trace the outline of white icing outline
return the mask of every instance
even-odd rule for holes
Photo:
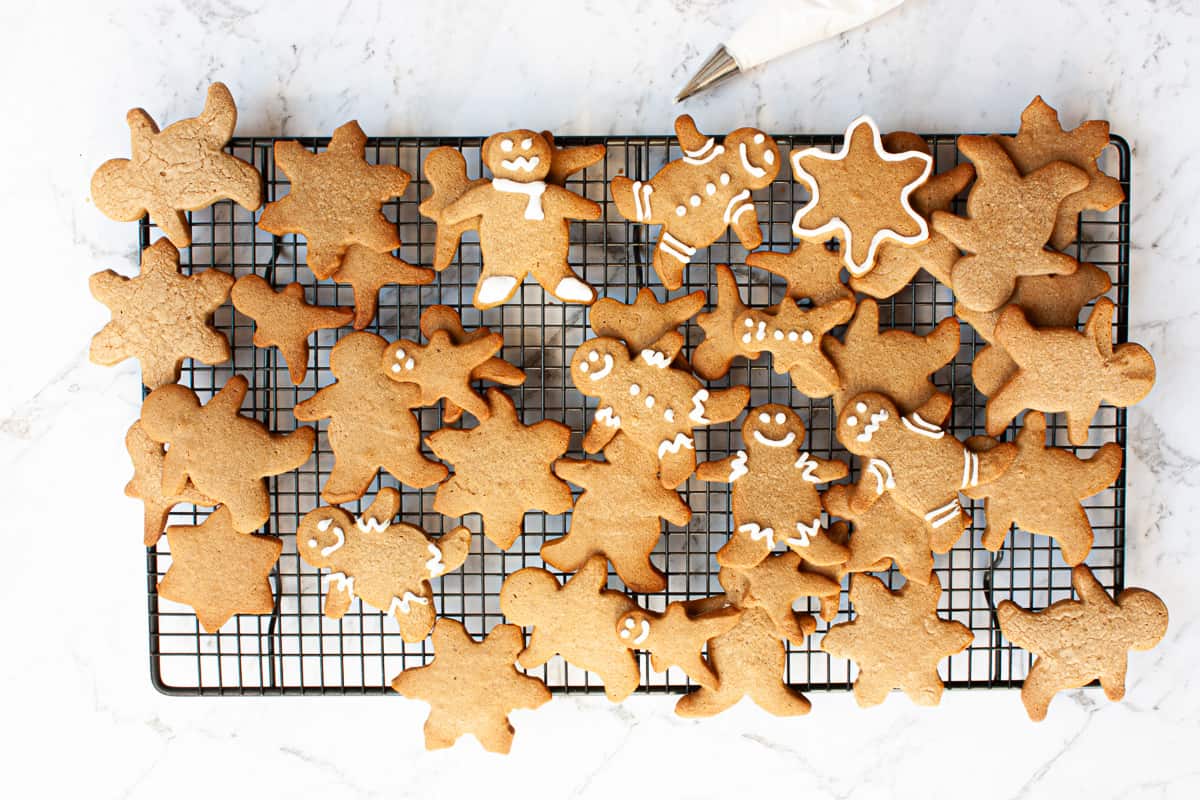
[[[697,425],[709,425],[711,421],[704,416],[704,404],[710,397],[708,390],[702,388],[695,393],[692,398],[693,408],[689,413],[689,419]]]
[[[891,489],[895,488],[895,482],[891,467],[886,461],[876,458],[872,458],[868,461],[867,472],[875,477],[877,482],[876,491],[876,495],[882,495],[885,489]]]
[[[742,450],[738,450],[731,464],[729,480],[732,483],[750,472],[746,466],[748,458],[746,451]]]
[[[785,437],[781,439],[772,439],[763,435],[760,431],[756,430],[753,433],[754,439],[761,444],[766,446],[775,448],[789,446],[795,439],[795,431],[789,431]]]
[[[500,192],[525,194],[528,200],[524,215],[525,220],[532,220],[541,221],[545,219],[542,204],[542,196],[546,189],[546,181],[519,182],[503,178],[494,178],[492,182],[493,188]],[[538,159],[534,157],[534,163]]]
[[[649,365],[662,369],[666,368],[670,365],[671,361],[666,354],[656,350],[650,349],[645,349],[641,351],[641,356],[645,361]]]
[[[678,453],[681,448],[694,449],[694,443],[691,438],[682,433],[678,433],[673,440],[663,440],[658,447],[658,456],[661,460],[665,453],[669,452],[673,454]]]
[[[932,168],[932,157],[914,150],[894,155],[884,149],[879,128],[869,115],[860,115],[847,127],[841,149],[834,154],[815,147],[794,151],[790,155],[794,179],[807,185],[812,195],[809,202],[797,211],[791,228],[797,238],[813,237],[841,230],[843,237],[843,259],[851,275],[858,278],[873,269],[878,246],[885,240],[894,240],[902,244],[911,245],[925,241],[929,235],[926,220],[912,208],[909,199],[912,192],[927,180]],[[814,177],[801,167],[801,160],[809,156],[823,160],[834,161],[844,160],[848,154],[855,129],[862,124],[868,125],[871,131],[876,155],[884,161],[897,162],[916,157],[924,161],[926,167],[916,179],[901,190],[900,201],[903,210],[918,224],[920,232],[913,236],[903,236],[887,228],[876,231],[872,238],[865,263],[856,265],[853,260],[852,235],[847,225],[838,216],[816,229],[801,227],[801,219],[819,203],[819,188]]]
[[[423,605],[429,605],[429,599],[417,595],[409,591],[405,591],[402,598],[393,597],[391,602],[387,611],[388,615],[394,615],[397,609],[407,616],[411,612],[411,603],[417,603]]]
[[[614,367],[614,360],[612,355],[606,353],[604,356],[604,367],[600,370],[596,371],[589,376],[592,381],[598,381],[607,377],[611,372]]]

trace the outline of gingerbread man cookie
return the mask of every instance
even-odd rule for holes
[[[589,319],[592,330],[597,336],[623,339],[632,355],[650,348],[666,334],[673,332],[697,314],[708,300],[704,291],[695,291],[685,296],[662,302],[658,301],[651,289],[642,287],[633,303],[626,304],[609,297],[598,300],[590,309]],[[676,357],[676,366],[687,369],[686,361],[681,354]]]
[[[865,708],[882,703],[892,689],[901,689],[917,705],[932,706],[939,704],[944,685],[937,671],[937,664],[945,658],[963,651],[974,641],[972,631],[960,622],[944,620],[936,614],[942,589],[936,575],[926,584],[908,582],[896,592],[890,592],[881,580],[869,575],[857,574],[851,578],[850,598],[855,610],[855,619],[832,627],[822,638],[821,649],[836,657],[853,659],[860,670],[853,688],[859,706]]]
[[[843,446],[866,462],[851,508],[856,512],[865,511],[886,492],[901,506],[922,518],[929,528],[930,536],[945,537],[944,541],[954,542],[970,522],[957,499],[959,492],[988,483],[1003,474],[1016,457],[1016,446],[1008,442],[982,453],[974,452],[953,436],[915,412],[904,416],[889,399],[877,393],[863,393],[850,400],[840,414],[836,434]]]
[[[747,254],[746,261],[747,266],[765,270],[783,279],[786,283],[788,297],[798,300],[807,298],[815,305],[820,306],[842,299],[854,300],[854,294],[840,278],[844,264],[836,240],[827,240],[824,236],[806,239],[802,238],[794,249],[788,253],[758,251]]]
[[[887,492],[864,509],[865,503],[856,501],[857,487],[838,485],[829,488],[822,496],[822,506],[829,514],[853,523],[853,531],[848,540],[849,557],[839,568],[839,576],[850,573],[886,571],[893,563],[905,579],[925,584],[930,580],[934,564],[932,551],[947,553],[961,534],[961,530],[953,525],[946,534],[946,528],[931,530],[922,518],[903,507]]]
[[[611,194],[619,212],[628,220],[647,225],[662,225],[661,233],[653,255],[653,265],[664,287],[674,291],[682,286],[684,270],[698,250],[712,244],[731,227],[746,250],[753,250],[762,243],[762,233],[750,192],[770,185],[780,169],[780,153],[773,139],[755,128],[740,128],[727,135],[722,144],[700,133],[690,115],[682,115],[675,120],[675,130],[684,157],[666,164],[648,181],[636,181],[624,176],[615,177],[610,184]]]
[[[1072,570],[1072,584],[1079,599],[1058,601],[1040,612],[1026,611],[1007,599],[996,608],[997,619],[1004,637],[1036,656],[1022,687],[1021,696],[1030,718],[1036,722],[1044,719],[1053,696],[1060,691],[1084,686],[1098,679],[1109,700],[1118,701],[1124,697],[1128,650],[1151,650],[1166,634],[1169,613],[1162,600],[1147,590],[1136,588],[1125,589],[1113,600],[1086,566],[1078,565]]]
[[[1037,96],[1021,114],[1021,125],[1016,137],[994,136],[1023,175],[1034,172],[1052,162],[1062,161],[1084,170],[1089,181],[1083,189],[1067,196],[1060,202],[1050,244],[1055,249],[1064,249],[1077,239],[1079,213],[1084,210],[1106,211],[1121,203],[1125,195],[1120,183],[1100,170],[1097,160],[1110,141],[1108,121],[1088,120],[1069,132],[1062,128],[1057,111]]]
[[[302,234],[307,238],[307,265],[318,279],[328,279],[339,270],[350,246],[360,245],[379,253],[391,252],[401,245],[396,226],[384,216],[380,207],[392,198],[401,196],[412,177],[397,166],[384,164],[372,165],[365,160],[366,135],[354,120],[336,129],[325,152],[315,154],[296,141],[279,141],[274,144],[275,163],[291,182],[290,194],[267,205],[258,222],[260,228],[275,235]]]
[[[527,426],[519,420],[512,400],[499,390],[489,389],[486,394],[490,413],[474,428],[468,430],[444,428],[430,435],[426,441],[434,453],[454,466],[455,471],[446,482],[439,486],[433,504],[435,510],[448,516],[481,513],[484,535],[498,547],[507,551],[522,531],[526,511],[539,510],[558,515],[572,508],[572,496],[569,486],[553,474],[552,464],[567,451],[571,429],[557,421],[543,420]]]
[[[96,206],[111,219],[124,222],[137,221],[148,213],[151,222],[159,227],[176,247],[188,247],[191,243],[191,228],[185,212],[206,208],[221,200],[230,199],[252,213],[262,204],[262,177],[252,165],[222,151],[234,133],[237,115],[236,107],[227,86],[218,82],[209,86],[204,110],[198,117],[181,120],[160,131],[152,118],[141,108],[128,111],[127,120],[131,135],[131,159],[115,159],[105,162],[92,176],[91,193]]]
[[[592,555],[602,555],[610,561],[618,575],[630,590],[641,593],[659,592],[666,588],[666,580],[649,558],[660,538],[662,518],[678,526],[687,525],[693,513],[675,490],[664,487],[658,478],[658,462],[654,454],[638,446],[620,432],[604,449],[605,461],[561,459],[553,466],[558,476],[585,489],[575,503],[568,532],[564,537],[548,541],[541,547],[541,556],[547,564],[566,572],[578,570]]]
[[[185,484],[183,490],[177,493],[164,494],[162,478],[166,452],[162,445],[148,436],[139,422],[135,422],[128,430],[125,440],[126,448],[134,468],[134,474],[124,489],[126,497],[141,500],[144,507],[144,546],[153,547],[165,529],[170,511],[178,504],[191,504],[199,506],[214,506],[217,502],[200,493],[189,479]]]
[[[816,621],[811,615],[793,610],[794,603],[801,598],[814,597],[824,599],[840,595],[840,584],[828,577],[801,570],[802,558],[794,552],[771,555],[756,565],[746,568],[723,567],[719,573],[719,580],[729,601],[739,609],[759,608],[766,612],[779,635],[798,646],[816,630]]]
[[[551,573],[539,568],[526,568],[513,573],[504,581],[500,594],[500,607],[506,618],[519,625],[532,628],[528,645],[519,657],[519,663],[527,669],[540,667],[556,655],[561,655],[568,663],[599,675],[609,701],[619,702],[628,697],[640,684],[640,671],[636,657],[620,634],[624,616],[639,607],[624,594],[606,589],[607,569],[604,558],[597,556],[589,559],[579,571],[562,585]]]
[[[1001,549],[1013,523],[1025,531],[1051,536],[1058,542],[1065,562],[1070,565],[1080,564],[1090,552],[1094,536],[1087,512],[1080,502],[1110,486],[1120,473],[1123,457],[1122,447],[1114,441],[1104,444],[1088,458],[1082,459],[1065,449],[1046,446],[1046,418],[1039,412],[1029,412],[1024,416],[1022,426],[1016,437],[1017,456],[1010,468],[990,484],[963,491],[968,497],[985,500],[986,529],[982,538],[982,545],[991,552]],[[994,446],[994,440],[976,437],[967,443],[979,450]]]
[[[142,369],[142,382],[151,390],[175,382],[180,378],[182,363],[188,357],[209,365],[222,364],[230,358],[229,342],[223,334],[211,326],[213,312],[223,304],[234,281],[228,274],[211,268],[193,276],[179,273],[179,252],[169,240],[160,239],[142,252],[141,272],[133,278],[126,278],[110,270],[94,273],[88,281],[91,294],[112,311],[112,320],[92,338],[89,356],[92,363],[110,367],[130,357],[138,359]]]
[[[217,632],[234,614],[270,614],[274,608],[274,596],[269,576],[274,569],[282,550],[282,540],[277,537],[247,534],[235,529],[229,507],[223,506],[216,508],[199,526],[170,526],[166,531],[172,563],[156,589],[160,597],[192,607],[203,630],[209,633]]]
[[[749,400],[749,389],[745,385],[710,391],[690,374],[670,366],[682,345],[682,335],[672,332],[652,347],[632,356],[622,341],[605,337],[588,340],[578,347],[572,359],[571,374],[575,385],[584,396],[599,398],[600,404],[583,444],[588,452],[598,452],[620,431],[627,433],[638,445],[657,454],[660,464],[660,478],[666,488],[677,488],[695,471],[694,442],[691,435],[695,428],[734,419]]]
[[[265,478],[297,469],[307,461],[313,449],[316,434],[311,427],[301,427],[286,435],[270,434],[259,421],[238,414],[249,385],[243,376],[233,376],[204,406],[192,389],[174,384],[156,389],[142,402],[141,427],[154,441],[168,445],[163,465],[162,491],[169,495],[181,493],[190,479],[198,491],[229,508],[235,530],[249,533],[262,526],[270,517],[270,496]]]
[[[287,366],[292,384],[302,384],[307,373],[309,356],[308,337],[318,330],[338,328],[349,323],[354,318],[354,311],[348,308],[315,306],[306,303],[304,288],[300,283],[292,283],[277,292],[259,275],[247,275],[238,279],[230,293],[234,308],[257,323],[252,343],[259,348],[277,347]]]
[[[630,648],[647,651],[651,654],[651,665],[656,672],[665,672],[671,667],[679,667],[693,682],[711,689],[719,688],[719,678],[702,653],[708,641],[727,632],[737,625],[741,612],[738,608],[727,607],[695,615],[689,614],[687,603],[673,602],[668,604],[664,612],[659,613],[640,608],[624,614],[618,622],[617,632]]]
[[[464,330],[462,336],[455,336],[456,330],[431,321],[427,344],[423,345],[404,339],[391,343],[381,357],[381,368],[388,377],[397,382],[414,384],[420,389],[421,405],[431,405],[444,398],[458,416],[458,409],[466,410],[478,419],[486,419],[489,413],[488,403],[470,386],[476,371],[495,362],[493,357],[503,346],[504,340],[501,334],[485,332],[481,335],[468,336]]]
[[[932,227],[968,254],[956,261],[951,273],[951,282],[958,302],[972,310],[987,311],[997,308],[1013,293],[1016,277],[1029,275],[1070,274],[1076,270],[1079,262],[1065,254],[1045,249],[1063,199],[1087,186],[1089,179],[1083,170],[1061,161],[1052,162],[1023,177],[998,142],[984,136],[959,136],[958,149],[974,163],[979,175],[967,198],[967,218],[936,210],[932,217]]]
[[[433,270],[413,266],[395,257],[389,252],[379,253],[360,245],[351,245],[346,251],[339,268],[331,277],[336,283],[349,285],[352,289],[355,307],[353,324],[354,330],[363,330],[371,323],[376,314],[380,290],[388,284],[413,285],[423,285],[432,282],[436,276]]]
[[[378,366],[389,342],[374,334],[356,331],[340,339],[330,352],[330,369],[336,380],[294,407],[294,416],[303,422],[329,419],[328,438],[334,457],[333,466],[321,492],[322,498],[331,503],[345,503],[361,498],[381,468],[406,485],[422,488],[441,482],[448,473],[446,467],[425,457],[421,451],[421,433],[419,421],[412,410],[420,405],[420,393],[416,385],[393,382]]]
[[[1012,376],[987,402],[987,435],[998,436],[1023,409],[1030,409],[1051,413],[1066,412],[1069,442],[1077,446],[1086,443],[1091,421],[1103,402],[1122,407],[1136,404],[1148,394],[1155,381],[1155,363],[1146,349],[1135,343],[1112,344],[1112,320],[1114,304],[1106,298],[1099,298],[1082,332],[1069,328],[1035,329],[1018,307],[1010,307],[1001,315],[994,332],[997,343],[1012,357],[1018,368]]]
[[[459,525],[434,541],[419,527],[393,521],[400,508],[400,493],[389,486],[379,491],[371,505],[360,515],[354,517],[338,507],[320,507],[309,512],[301,521],[296,534],[297,548],[301,559],[315,568],[331,570],[325,577],[327,587],[323,613],[331,619],[340,619],[349,609],[355,597],[395,618],[405,642],[419,642],[427,636],[435,621],[434,597],[429,581],[461,567],[470,550],[471,534],[467,528]]]
[[[473,640],[460,621],[444,618],[437,620],[432,637],[434,658],[425,666],[406,669],[393,679],[391,687],[405,697],[424,701],[430,705],[430,713],[424,728],[426,750],[449,748],[464,734],[471,733],[487,751],[504,754],[510,752],[514,731],[507,714],[516,709],[534,709],[551,700],[551,694],[542,680],[518,672],[514,665],[517,655],[524,647],[523,633],[514,625],[498,625],[481,641]]]
[[[603,212],[598,204],[560,186],[547,182],[555,147],[542,135],[529,130],[514,130],[490,136],[481,147],[481,158],[494,177],[489,181],[464,182],[453,178],[434,183],[438,203],[449,200],[440,210],[428,205],[423,212],[439,222],[439,250],[444,253],[449,246],[440,230],[442,225],[450,226],[447,237],[456,240],[468,228],[478,226],[483,265],[473,302],[480,310],[507,303],[530,273],[547,292],[564,302],[591,304],[596,292],[576,275],[568,263],[570,220],[598,220]],[[463,192],[451,200],[452,191]]]
[[[798,238],[837,235],[843,240],[842,255],[851,276],[863,275],[874,267],[879,246],[888,240],[911,246],[927,240],[929,229],[925,220],[910,204],[910,195],[927,180],[932,168],[932,158],[922,151],[890,152],[884,148],[878,128],[871,118],[864,115],[850,123],[840,149],[832,153],[816,147],[793,151],[790,158],[795,180],[806,185],[811,194],[810,201],[795,214],[792,231]]]
[[[849,473],[849,466],[842,461],[821,459],[803,448],[806,429],[798,415],[786,406],[770,404],[750,410],[742,426],[743,449],[726,458],[701,464],[697,476],[704,481],[731,483],[731,507],[734,529],[730,539],[715,555],[721,566],[749,567],[759,563],[781,542],[812,563],[826,565],[844,561],[849,552],[824,536],[818,485],[843,478]]]
[[[448,332],[451,346],[462,347],[486,339],[493,342],[491,329],[482,326],[469,332],[463,327],[459,313],[448,306],[436,305],[427,308],[422,314],[420,320],[420,330],[427,339],[431,339],[438,330]],[[486,380],[506,386],[516,386],[525,383],[527,373],[499,357],[490,357],[471,370],[470,381]],[[463,408],[446,398],[443,407],[443,423],[453,423],[460,419],[463,412]]]

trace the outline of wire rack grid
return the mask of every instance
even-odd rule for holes
[[[166,537],[146,552],[151,681],[161,692],[182,695],[382,694],[399,671],[432,659],[430,643],[405,644],[393,619],[357,601],[341,620],[324,618],[322,576],[299,560],[293,536],[301,516],[322,503],[318,494],[334,460],[321,422],[315,456],[300,470],[271,479],[272,513],[264,532],[283,537],[284,551],[271,579],[277,598],[272,615],[238,615],[215,634],[203,633],[190,609],[159,598],[155,588],[171,563]],[[438,302],[460,309],[467,328],[485,324],[506,337],[503,358],[526,369],[528,382],[508,391],[527,424],[543,418],[562,420],[573,429],[568,457],[583,458],[581,441],[596,405],[573,389],[568,369],[573,350],[590,335],[585,308],[557,303],[528,280],[509,304],[480,313],[470,303],[481,262],[478,238],[468,233],[452,265],[425,286],[387,286],[380,294],[378,312],[369,330],[390,339],[419,339],[418,319],[425,308]],[[678,292],[665,293],[650,267],[655,230],[623,220],[609,199],[607,184],[617,173],[643,179],[680,154],[673,136],[562,137],[560,146],[600,143],[607,147],[606,159],[567,181],[567,187],[602,204],[600,220],[572,223],[570,263],[602,295],[628,302],[646,285],[662,300],[713,286],[713,265],[732,264],[748,305],[767,306],[784,295],[784,282],[769,273],[744,267],[745,251],[731,234],[697,253]],[[994,602],[1006,598],[1037,609],[1070,595],[1070,572],[1050,538],[1014,531],[997,555],[981,548],[982,504],[966,505],[975,522],[950,553],[936,557],[935,569],[943,587],[941,614],[970,626],[976,637],[969,649],[943,662],[941,673],[949,688],[1019,687],[1030,658],[1002,638],[993,615]],[[260,274],[277,287],[296,281],[305,285],[309,303],[351,306],[351,287],[315,279],[306,267],[303,237],[275,237],[255,227],[256,216],[227,201],[191,215],[194,244],[181,255],[184,272],[218,267],[235,275]],[[252,346],[253,323],[225,304],[213,323],[231,339],[233,360],[215,367],[186,361],[182,381],[207,401],[235,372],[252,383],[243,411],[278,432],[294,429],[293,406],[330,382],[329,350],[346,329],[314,334],[307,378],[295,387],[277,350]],[[476,514],[462,520],[477,534],[465,566],[433,582],[439,614],[460,619],[476,637],[504,621],[496,599],[505,575],[526,566],[541,566],[540,546],[565,531],[571,516],[531,513],[526,516],[524,535],[505,553],[481,536]],[[729,486],[691,479],[681,491],[695,514],[686,529],[666,525],[652,559],[668,578],[665,592],[633,597],[647,608],[721,592],[713,556],[731,530]],[[426,155],[440,145],[461,150],[473,177],[481,174],[480,138],[382,138],[367,142],[368,161],[398,165],[415,177],[403,196],[383,206],[401,232],[400,258],[419,267],[432,264],[436,227],[416,210],[432,191],[420,169]],[[1105,268],[1113,279],[1114,341],[1127,341],[1130,152],[1125,140],[1114,136],[1101,164],[1121,181],[1127,200],[1108,213],[1084,213],[1072,255]],[[738,365],[715,386],[746,383],[752,390],[751,407],[768,402],[789,404],[805,421],[813,454],[852,461],[832,433],[836,421],[830,401],[805,398],[764,359]],[[1125,472],[1112,487],[1086,502],[1097,539],[1087,562],[1108,590],[1123,588]],[[952,294],[923,272],[905,290],[880,305],[881,326],[925,333],[954,312]],[[970,363],[982,340],[964,323],[960,354],[934,378],[956,401],[948,427],[959,438],[982,433],[985,401],[971,385]],[[854,667],[819,650],[827,623],[800,647],[788,644],[787,681],[800,690],[849,689]],[[786,252],[795,246],[789,223],[809,195],[784,169],[772,185],[755,196],[766,249]],[[383,473],[351,511],[360,511],[383,485],[402,491],[402,518],[438,535],[458,523],[432,511],[435,487],[416,491]],[[288,193],[288,180],[274,165],[272,138],[236,138],[227,149],[263,172],[267,203]],[[722,458],[740,447],[740,420],[696,431],[697,460]],[[601,691],[597,677],[555,659],[534,673],[559,692]],[[1071,449],[1084,456],[1110,440],[1125,447],[1126,419],[1122,409],[1103,408],[1086,446]],[[642,691],[679,693],[692,687],[682,672],[655,673],[642,656]],[[926,135],[939,172],[960,161],[953,134]],[[836,147],[842,136],[776,135],[782,153],[807,146]],[[180,505],[170,515],[170,524],[197,524],[209,511]],[[424,436],[440,427],[440,408],[418,411]],[[1069,447],[1062,419],[1049,417],[1053,444]],[[139,245],[145,248],[159,233],[144,219],[139,227]],[[844,581],[840,612],[833,625],[851,617]],[[689,350],[703,338],[697,325],[686,326]],[[320,152],[328,138],[304,138],[302,145]],[[894,569],[882,576],[892,587],[904,582]]]

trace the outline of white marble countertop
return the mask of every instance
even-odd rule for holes
[[[749,124],[776,131],[831,132],[865,109],[896,130],[1012,129],[1028,99],[1042,92],[1071,125],[1086,116],[1107,118],[1133,145],[1132,337],[1153,350],[1159,385],[1130,415],[1127,581],[1160,592],[1172,610],[1172,627],[1157,651],[1132,655],[1128,699],[1116,706],[1089,690],[1058,699],[1046,723],[1030,724],[1015,692],[948,692],[938,710],[918,709],[901,696],[863,713],[848,694],[817,695],[808,718],[775,720],[747,704],[706,723],[675,718],[670,697],[637,697],[617,707],[599,697],[558,699],[537,712],[517,712],[517,746],[507,760],[483,753],[473,741],[432,755],[422,749],[423,704],[377,699],[172,699],[153,692],[147,671],[144,558],[136,540],[141,508],[121,495],[128,469],[121,438],[141,399],[135,363],[107,370],[87,363],[87,341],[108,317],[87,293],[87,274],[110,266],[128,271],[137,260],[130,226],[105,219],[87,199],[90,174],[104,158],[128,152],[124,110],[142,104],[160,121],[193,113],[212,79],[227,81],[240,105],[239,134],[323,134],[354,116],[370,134],[481,133],[518,126],[568,133],[666,132],[678,110],[669,98],[745,10],[734,2],[587,2],[571,13],[556,1],[496,10],[471,2],[438,3],[187,0],[105,9],[101,3],[8,4],[0,12],[0,59],[6,78],[4,147],[0,155],[0,234],[9,274],[0,388],[0,479],[4,488],[2,604],[8,614],[0,672],[5,737],[0,762],[10,797],[84,792],[88,797],[283,796],[609,796],[636,790],[667,797],[755,796],[766,789],[812,798],[964,793],[970,796],[1196,797],[1200,790],[1195,754],[1200,698],[1192,685],[1200,650],[1193,579],[1200,571],[1192,514],[1200,503],[1200,430],[1193,419],[1200,317],[1200,229],[1192,222],[1200,175],[1191,161],[1200,102],[1191,74],[1200,26],[1194,3],[911,0],[883,21],[782,59],[685,106],[711,131]]]

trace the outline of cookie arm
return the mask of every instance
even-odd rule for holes
[[[821,459],[810,455],[809,461],[818,465],[812,474],[821,483],[825,483],[837,480],[846,477],[849,473],[849,465],[843,461],[836,459]]]
[[[487,201],[491,194],[492,188],[489,184],[474,187],[466,191],[463,195],[443,209],[440,221],[445,224],[457,224],[481,216],[487,205]]]
[[[575,485],[586,488],[588,481],[588,474],[597,466],[598,462],[576,459],[562,458],[554,462],[553,469],[558,477]]]
[[[747,200],[744,204],[734,209],[731,227],[742,245],[749,250],[753,250],[762,244],[763,237],[756,210],[752,200]]]
[[[1094,342],[1101,357],[1106,360],[1111,358],[1113,354],[1112,333],[1112,320],[1114,307],[1111,301],[1106,298],[1101,298],[1094,307],[1084,329],[1084,334]]]
[[[294,406],[293,413],[296,419],[303,421],[313,421],[330,418],[335,414],[334,409],[338,406],[337,391],[337,384],[333,384],[319,390],[312,396]]]
[[[1082,602],[1087,605],[1115,608],[1115,603],[1092,573],[1090,569],[1083,565],[1078,565],[1072,569],[1072,585]]]
[[[692,117],[686,113],[675,119],[674,128],[681,149],[685,151],[695,151],[704,148],[709,138],[699,131]]]
[[[611,426],[601,420],[594,418],[583,441],[583,449],[589,453],[597,453],[607,446],[616,435],[619,429]]]
[[[544,201],[553,215],[570,219],[589,220],[599,219],[602,214],[602,208],[598,203],[556,185],[551,184],[546,186]]]
[[[541,629],[535,626],[530,634],[527,647],[520,653],[519,661],[522,666],[528,669],[539,667],[547,663],[558,651],[547,639]]]
[[[161,487],[163,495],[168,496],[179,495],[185,490],[188,478],[186,450],[181,446],[176,446],[166,451],[163,458],[162,469]]]
[[[744,465],[744,457],[736,454],[719,460],[703,462],[697,466],[696,475],[699,479],[706,482],[731,483],[739,476],[735,476],[735,463],[740,460]]]

